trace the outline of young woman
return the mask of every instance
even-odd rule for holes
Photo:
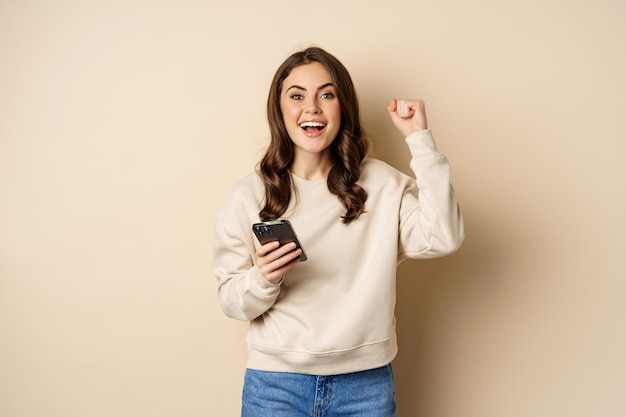
[[[450,181],[450,166],[445,156],[438,151],[428,128],[422,100],[392,100],[387,112],[405,139],[412,157],[410,164],[416,178],[409,177],[383,162],[367,157],[368,141],[362,128],[356,92],[347,69],[332,55],[320,48],[309,48],[290,56],[278,69],[272,82],[267,104],[271,141],[257,169],[237,183],[219,210],[216,219],[213,264],[223,310],[228,317],[251,322],[247,337],[248,359],[243,391],[242,412],[243,417],[355,416],[364,417],[390,417],[395,415],[395,398],[391,362],[397,351],[394,311],[396,267],[402,260],[443,256],[457,250],[464,236],[461,214]],[[261,246],[252,233],[252,223],[287,218],[294,228],[309,260],[300,261],[301,250],[290,244],[267,243]]]

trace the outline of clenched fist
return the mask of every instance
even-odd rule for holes
[[[424,102],[421,100],[398,100],[394,98],[388,107],[388,110],[392,120],[397,128],[405,137],[414,132],[427,129],[427,122]]]

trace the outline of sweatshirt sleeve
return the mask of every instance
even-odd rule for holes
[[[459,248],[464,238],[464,232],[462,215],[452,186],[450,182],[450,165],[445,155],[438,151],[430,130],[422,130],[409,135],[406,139],[412,157],[410,162],[410,166],[416,177],[415,182],[411,181],[405,189],[400,209],[399,262],[408,258],[431,258],[443,256],[453,253]]]
[[[225,225],[230,224],[219,217],[216,219],[213,252],[213,272],[218,281],[218,293],[223,311],[229,317],[241,320],[251,320],[259,316],[269,309],[275,302],[280,291],[280,284],[272,284],[262,276],[257,266],[253,265],[254,244],[248,239],[243,226],[235,227],[231,230]],[[250,228],[248,233],[252,233]]]

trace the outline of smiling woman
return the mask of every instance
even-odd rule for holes
[[[328,71],[322,64],[316,62],[295,68],[283,82],[287,87],[281,95],[280,105],[283,116],[283,121],[289,135],[295,146],[294,151],[294,158],[291,168],[292,173],[306,179],[319,179],[326,178],[332,166],[329,147],[337,136],[341,122],[341,110],[335,93],[335,89]]]
[[[248,337],[248,362],[243,391],[242,417],[297,417],[329,412],[332,416],[395,417],[394,379],[390,364],[397,352],[395,328],[395,277],[397,264],[406,258],[436,258],[456,251],[464,237],[462,218],[450,180],[450,167],[446,158],[437,149],[426,123],[425,107],[421,100],[393,100],[387,109],[394,124],[406,138],[412,157],[411,165],[420,183],[379,160],[366,158],[369,142],[363,132],[355,90],[348,71],[334,56],[319,48],[310,48],[289,57],[277,70],[270,91],[267,105],[271,139],[258,170],[242,179],[227,197],[216,217],[213,264],[223,311],[230,317],[250,322]],[[280,219],[291,223],[307,253],[307,262],[300,262],[301,249],[292,243],[255,242],[250,226],[259,222]]]
[[[309,120],[299,115],[305,108],[294,105],[292,114],[291,99],[297,102],[308,98],[303,105],[315,105],[314,112],[326,112],[322,117],[317,113],[317,118],[335,116],[340,118],[339,122],[332,120],[333,126],[324,128],[328,133],[324,137],[331,140],[330,145],[325,147],[326,153],[314,155],[301,159],[302,164],[296,174],[305,178],[328,177],[328,189],[339,198],[345,210],[344,222],[348,223],[357,218],[363,211],[367,193],[356,183],[360,175],[361,163],[368,151],[369,142],[362,129],[357,95],[350,74],[342,63],[332,55],[319,48],[309,48],[299,53],[293,54],[278,68],[271,85],[267,103],[267,111],[270,130],[270,144],[264,157],[259,164],[259,172],[264,183],[266,200],[259,217],[264,220],[271,220],[284,214],[292,198],[292,187],[291,176],[284,174],[292,170],[296,155],[295,139],[301,135],[299,123],[315,120],[316,116],[309,115]],[[317,162],[324,162],[318,167],[310,166]]]

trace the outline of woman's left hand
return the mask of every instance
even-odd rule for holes
[[[397,128],[405,137],[414,132],[427,129],[427,121],[424,101],[420,100],[398,100],[394,98],[388,107],[388,110],[392,120]]]

